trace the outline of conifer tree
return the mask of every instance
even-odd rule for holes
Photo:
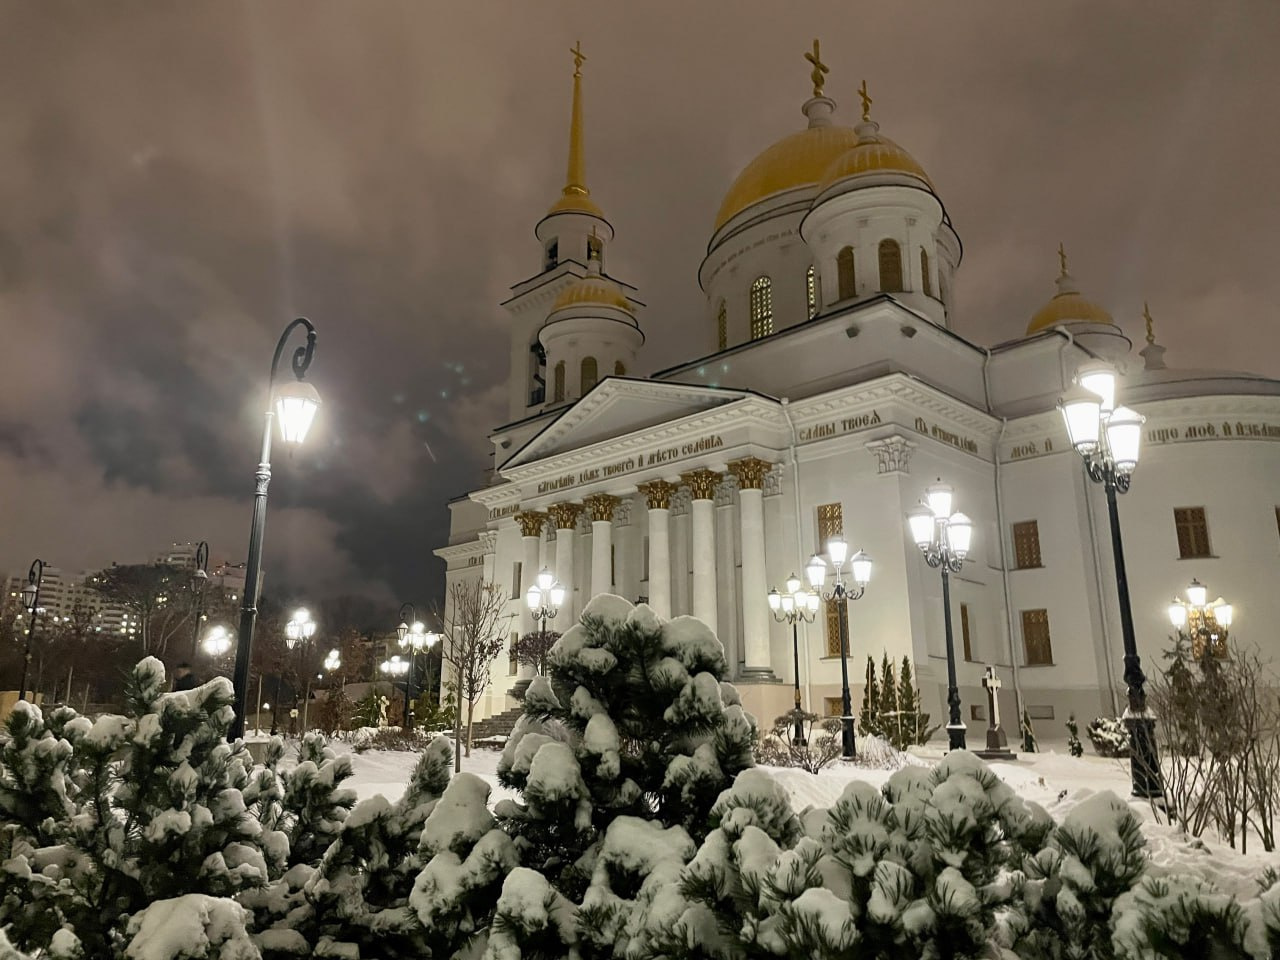
[[[899,701],[894,664],[885,650],[882,658],[880,689],[880,707],[877,724],[881,737],[892,740],[898,729]]]
[[[0,871],[0,921],[21,948],[45,949],[56,934],[66,943],[73,938],[86,957],[112,957],[123,951],[132,915],[178,894],[203,896],[217,900],[265,884],[284,869],[288,838],[264,823],[248,804],[270,801],[271,776],[251,780],[252,763],[243,743],[227,744],[225,737],[233,716],[231,683],[222,677],[192,690],[168,694],[163,665],[147,657],[129,675],[126,686],[126,716],[102,716],[93,722],[62,706],[45,715],[32,704],[21,704],[10,717],[0,750],[0,819],[11,825],[3,839],[6,867]]]
[[[880,699],[880,689],[872,656],[868,653],[865,675],[864,695],[859,718],[859,728],[863,734],[882,737],[883,733],[879,725]]]
[[[1068,742],[1069,754],[1073,757],[1079,757],[1083,755],[1083,747],[1079,737],[1078,723],[1073,714],[1070,714],[1066,725],[1069,735]]]
[[[898,695],[901,706],[901,736],[894,744],[897,749],[904,750],[909,746],[926,743],[936,728],[929,728],[930,716],[922,712],[921,696],[914,686],[910,656],[904,654],[898,688]]]
[[[495,810],[503,828],[514,837],[522,864],[543,874],[557,893],[581,908],[586,892],[617,882],[622,886],[587,902],[593,923],[624,931],[637,902],[636,874],[626,881],[617,868],[601,876],[595,864],[637,836],[676,837],[660,831],[678,827],[694,844],[711,831],[710,812],[717,798],[739,772],[751,766],[756,723],[743,711],[736,690],[723,680],[728,672],[722,646],[708,626],[689,616],[662,622],[647,605],[634,606],[620,597],[600,594],[587,605],[580,623],[567,631],[549,654],[547,676],[536,678],[525,695],[525,712],[507,744],[497,772],[501,783],[522,793],[519,801],[502,801]],[[619,817],[633,818],[634,828],[611,839],[608,832]],[[667,851],[694,851],[677,840],[653,840]]]

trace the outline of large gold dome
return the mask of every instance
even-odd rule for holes
[[[714,230],[718,230],[732,218],[757,202],[784,191],[817,185],[833,162],[858,144],[858,135],[852,128],[831,124],[810,126],[773,144],[748,164],[737,177],[726,194],[716,217]]]
[[[593,272],[587,276],[577,280],[560,293],[553,305],[552,312],[568,307],[584,305],[607,306],[633,313],[633,308],[620,287],[612,281]]]

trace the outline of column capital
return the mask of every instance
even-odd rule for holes
[[[917,445],[903,436],[896,434],[882,439],[869,441],[865,444],[866,448],[877,456],[880,475],[901,473],[905,474],[909,473],[909,462],[912,452]]]
[[[714,500],[716,488],[721,478],[720,473],[704,468],[700,468],[681,475],[681,480],[688,487],[693,500]]]
[[[520,527],[522,537],[537,537],[541,535],[544,522],[548,519],[546,513],[534,512],[517,512],[513,518]]]
[[[479,532],[479,540],[482,546],[484,554],[491,554],[496,552],[498,533],[492,530],[487,530]]]
[[[772,467],[772,463],[753,457],[749,457],[727,463],[727,469],[737,477],[740,490],[760,490],[763,485],[764,477]]]
[[[664,480],[659,479],[638,485],[639,492],[646,498],[648,509],[670,509],[671,498],[677,489],[676,485]]]
[[[618,497],[612,495],[600,493],[584,498],[584,505],[592,522],[605,521],[612,521],[615,509],[620,501]]]
[[[566,502],[550,505],[547,511],[557,529],[575,529],[578,518],[582,511],[582,505],[578,503]]]

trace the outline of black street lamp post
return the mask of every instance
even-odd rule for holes
[[[848,553],[848,545],[842,536],[837,535],[828,539],[826,559],[815,553],[805,568],[812,587],[825,601],[837,603],[838,614],[842,684],[842,755],[846,758],[856,758],[856,741],[848,669],[849,636],[848,615],[848,602],[860,599],[864,594],[871,575],[872,561],[866,553],[860,550],[850,557]],[[828,572],[828,561],[834,573],[834,584],[831,592],[822,592]],[[844,580],[843,571],[847,559],[851,567],[852,587]]]
[[[303,378],[313,359],[316,340],[316,329],[306,318],[297,318],[286,327],[275,348],[269,375],[268,403],[261,443],[261,456],[255,475],[255,489],[245,584],[236,651],[234,678],[234,717],[227,737],[231,742],[244,736],[245,712],[254,628],[256,623],[262,555],[265,532],[267,494],[271,475],[270,459],[273,422],[278,415],[283,443],[292,446],[300,444],[310,429],[320,402],[319,393]],[[307,330],[306,344],[295,349],[290,362],[295,380],[276,386],[279,363],[291,333],[299,325]]]
[[[40,594],[43,582],[43,575],[46,564],[42,559],[35,559],[29,568],[28,581],[22,590],[22,602],[30,617],[26,630],[23,665],[19,695],[19,700],[27,700],[27,683],[32,655],[32,645],[35,635],[38,616],[41,611],[40,602]]]
[[[287,623],[285,630],[285,645],[291,653],[295,648],[302,654],[318,626],[306,608],[299,608]],[[281,668],[277,673],[275,696],[275,707],[273,711],[271,734],[276,735],[278,728],[278,714],[280,703]],[[295,685],[295,706],[298,692]]]
[[[775,589],[771,589],[768,595],[768,602],[774,618],[778,623],[788,623],[792,626],[793,642],[794,698],[793,715],[794,728],[793,743],[798,746],[806,745],[803,726],[803,712],[801,706],[800,677],[798,647],[798,622],[812,623],[815,619],[820,603],[819,594],[804,589],[801,581],[793,572],[786,582],[787,593],[781,594]]]
[[[548,620],[555,620],[564,601],[566,592],[564,587],[554,576],[550,570],[544,567],[538,574],[526,594],[526,601],[533,619],[539,623],[539,636],[540,646],[545,652],[546,640],[546,625]]]
[[[424,649],[432,647],[439,641],[439,635],[426,631],[424,624],[416,619],[416,607],[411,603],[404,603],[399,612],[400,622],[397,628],[398,641],[401,649],[406,650],[409,656],[405,697],[405,723],[407,731],[412,731],[414,727],[413,695],[414,671],[417,654]]]
[[[1118,512],[1117,495],[1129,492],[1132,473],[1138,464],[1143,416],[1128,408],[1115,406],[1116,374],[1109,365],[1099,362],[1085,365],[1077,371],[1075,388],[1059,402],[1071,444],[1083,459],[1086,475],[1104,488],[1108,509],[1124,654],[1124,673],[1128,704],[1123,718],[1130,736],[1131,780],[1133,796],[1143,798],[1163,798],[1163,781],[1155,735],[1155,717],[1146,704],[1145,679],[1137,649]]]
[[[194,620],[192,657],[197,657],[200,649],[201,631],[204,618],[204,597],[208,581],[208,569],[209,546],[208,541],[201,541],[197,546],[194,561],[194,567],[191,577],[191,587],[194,603]]]
[[[950,575],[960,571],[970,548],[972,536],[972,521],[961,512],[951,513],[953,489],[939,480],[927,488],[925,503],[908,513],[907,519],[912,537],[929,567],[940,569],[942,582],[942,594],[948,679],[948,697],[949,719],[947,727],[950,750],[966,749],[966,726],[962,720],[960,695],[958,690],[950,594]]]

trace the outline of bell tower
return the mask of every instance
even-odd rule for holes
[[[548,366],[546,344],[538,335],[566,290],[587,277],[600,278],[617,287],[624,298],[635,289],[612,280],[607,276],[608,249],[615,232],[586,185],[583,110],[583,65],[587,60],[579,42],[569,50],[573,59],[572,100],[566,178],[561,194],[534,229],[541,248],[539,272],[511,288],[513,296],[503,303],[511,317],[511,345],[509,383],[509,416],[513,422],[541,411],[555,397],[554,370]],[[640,304],[629,300],[632,314]],[[600,370],[601,377],[613,371]]]

